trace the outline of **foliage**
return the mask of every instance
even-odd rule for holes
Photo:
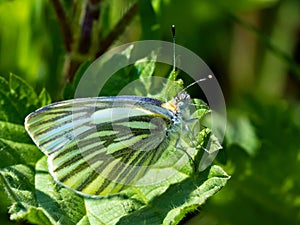
[[[78,77],[82,74],[91,61],[111,46],[143,39],[171,40],[170,24],[176,24],[177,30],[176,42],[190,49],[206,61],[215,73],[226,96],[228,111],[228,126],[224,148],[219,154],[216,163],[230,172],[231,179],[223,190],[210,198],[206,204],[201,206],[201,213],[185,224],[226,224],[230,225],[251,224],[299,224],[299,154],[300,148],[298,138],[300,132],[299,115],[299,26],[299,0],[262,0],[220,1],[142,0],[138,1],[139,7],[135,8],[136,0],[124,0],[100,1],[96,0],[80,1],[39,1],[35,0],[15,1],[1,0],[0,6],[0,73],[2,77],[0,85],[0,150],[1,168],[11,168],[1,170],[7,179],[0,181],[13,191],[6,195],[4,187],[0,186],[0,202],[1,224],[19,224],[7,221],[7,209],[12,203],[17,203],[9,210],[17,218],[23,218],[34,223],[38,219],[46,224],[53,218],[57,219],[61,211],[50,212],[49,207],[62,203],[68,205],[80,205],[84,200],[72,195],[72,199],[61,197],[68,196],[66,189],[50,199],[42,193],[35,193],[36,165],[39,165],[41,179],[53,184],[45,171],[43,159],[39,160],[42,155],[32,144],[22,125],[25,115],[50,101],[43,87],[49,92],[53,100],[72,98]],[[86,2],[100,3],[101,12],[93,24],[93,32],[89,33],[92,40],[87,52],[80,48],[80,41]],[[53,2],[61,2],[70,27],[61,30],[63,20],[55,12]],[[13,75],[9,78],[10,71],[19,75],[34,87],[34,91]],[[192,205],[186,207],[179,202],[176,209],[167,218],[176,218],[176,210],[185,210]],[[66,69],[73,68],[69,65],[74,65],[72,73],[76,79],[71,83]],[[126,212],[133,210],[131,202],[124,201],[123,208]],[[66,222],[73,217],[72,211],[64,212]],[[72,35],[72,42],[65,42],[68,28]],[[82,207],[78,212],[76,221],[85,212]],[[190,83],[189,78],[179,74],[186,84]],[[216,179],[223,179],[222,173],[216,173]],[[198,92],[191,88],[193,95],[200,98]],[[121,81],[128,82],[134,77],[127,77]],[[213,167],[207,176],[215,169],[220,172],[217,167]],[[150,207],[144,207],[146,216]],[[58,186],[49,185],[50,190]],[[43,201],[38,203],[37,196]],[[176,185],[169,188],[176,189]],[[167,191],[164,197],[168,197]],[[16,190],[18,195],[14,196]]]
[[[196,210],[204,203],[206,199],[214,194],[223,187],[229,178],[227,174],[218,166],[213,166],[201,173],[193,173],[194,166],[184,167],[180,170],[169,168],[176,172],[173,177],[160,183],[137,188],[128,188],[125,193],[103,198],[97,198],[81,197],[74,192],[58,185],[49,174],[45,157],[41,157],[40,152],[29,139],[22,125],[22,117],[33,107],[38,107],[49,102],[49,97],[44,91],[38,96],[20,79],[12,75],[8,83],[1,77],[3,99],[7,99],[6,103],[2,105],[3,118],[0,122],[2,130],[1,145],[3,162],[0,169],[1,186],[2,190],[1,195],[7,194],[8,199],[1,204],[9,206],[10,220],[25,220],[34,224],[132,224],[133,220],[137,224],[178,224],[187,214]],[[140,69],[144,75],[144,69],[148,70],[148,77],[152,75],[154,64],[151,62]],[[14,121],[15,117],[9,117],[12,113],[22,110],[20,121]],[[198,134],[201,139],[207,139],[206,132]]]
[[[200,224],[253,224],[253,220],[257,220],[256,224],[299,224],[300,220],[299,208],[300,186],[300,182],[298,172],[300,168],[299,157],[300,142],[298,136],[300,130],[299,115],[299,107],[295,108],[291,103],[287,104],[284,100],[279,100],[275,102],[267,102],[258,100],[248,96],[243,104],[239,104],[239,109],[231,113],[229,132],[234,134],[227,136],[227,144],[224,150],[219,155],[219,161],[223,161],[226,165],[225,169],[231,170],[232,177],[230,181],[223,190],[209,201],[203,213],[205,215]],[[248,133],[248,137],[241,138],[241,133]]]

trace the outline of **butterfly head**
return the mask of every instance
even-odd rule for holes
[[[175,97],[173,101],[174,101],[174,105],[175,104],[178,111],[178,112],[182,112],[186,110],[190,105],[191,104],[191,100],[190,95],[184,92],[182,92],[175,96]]]
[[[184,116],[188,111],[188,109],[191,104],[191,100],[190,95],[186,93],[186,90],[190,87],[194,85],[203,81],[205,81],[208,79],[212,79],[213,77],[212,75],[208,75],[207,77],[200,79],[190,84],[179,92],[173,99],[161,105],[163,107],[173,112],[174,113],[179,114],[179,113]]]
[[[191,101],[190,95],[185,92],[179,92],[173,99],[163,104],[162,103],[162,108],[163,107],[177,114],[177,113],[181,113],[185,111],[189,106]]]

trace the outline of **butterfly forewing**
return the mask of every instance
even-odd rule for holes
[[[169,131],[174,128],[174,114],[161,106],[162,102],[149,98],[129,96],[120,96],[118,97],[88,98],[71,100],[55,103],[35,111],[26,118],[25,125],[28,132],[37,145],[48,157],[49,170],[57,181],[70,188],[87,195],[98,195],[102,196],[117,193],[125,187],[133,184],[145,174],[151,165],[155,164],[168,146],[170,141]]]

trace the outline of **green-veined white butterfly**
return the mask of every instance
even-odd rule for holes
[[[83,195],[96,196],[105,196],[118,193],[133,184],[146,173],[149,166],[153,165],[162,156],[169,145],[175,146],[186,123],[191,118],[185,118],[185,113],[188,109],[191,99],[184,89],[177,94],[171,101],[165,102],[152,98],[135,96],[100,97],[82,98],[57,102],[41,108],[28,115],[25,120],[25,128],[35,143],[48,158],[49,171],[57,182]],[[205,78],[193,83],[193,84],[206,79]]]

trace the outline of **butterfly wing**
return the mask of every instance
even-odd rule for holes
[[[49,171],[56,180],[66,186],[82,194],[103,196],[119,192],[129,185],[134,185],[136,181],[143,176],[149,167],[155,163],[169,145],[170,139],[168,132],[173,124],[174,114],[162,107],[160,101],[154,99],[130,96],[120,96],[118,97],[76,99],[55,103],[35,111],[26,118],[25,127],[37,146],[48,156]]]

